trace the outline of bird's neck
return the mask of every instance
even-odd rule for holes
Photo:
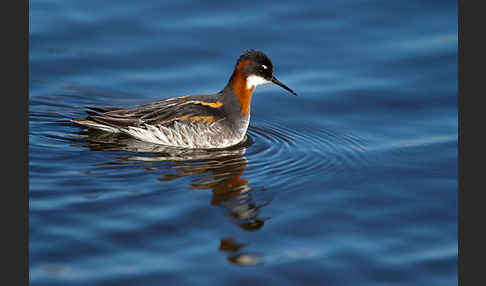
[[[240,105],[240,113],[248,116],[250,112],[251,100],[252,95],[255,88],[254,86],[249,87],[247,84],[247,77],[244,72],[244,68],[249,64],[249,61],[240,61],[237,65],[228,83],[228,85],[232,90],[234,94],[237,98]]]

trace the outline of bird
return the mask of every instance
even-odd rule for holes
[[[114,133],[122,133],[142,141],[168,146],[195,149],[201,149],[226,148],[244,141],[250,120],[251,98],[256,86],[272,83],[281,87],[292,94],[297,95],[294,91],[278,80],[274,75],[273,65],[269,57],[262,51],[250,49],[244,52],[238,59],[233,72],[225,87],[220,91],[214,94],[199,94],[168,98],[155,102],[128,108],[100,107],[86,107],[87,117],[70,119],[71,121],[83,127]]]

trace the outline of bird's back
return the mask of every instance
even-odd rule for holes
[[[236,144],[244,138],[248,122],[243,122],[244,128],[234,126],[221,94],[213,94],[211,95],[191,95],[166,99],[152,103],[131,108],[89,108],[88,117],[73,119],[73,122],[89,127],[115,133],[121,132],[141,140],[164,145],[192,148],[221,148]]]

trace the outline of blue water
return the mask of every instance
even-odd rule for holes
[[[280,1],[276,2],[120,1],[91,1],[30,0],[29,45],[29,182],[30,186],[29,257],[30,285],[457,285],[457,1]],[[224,87],[240,54],[249,48],[262,50],[273,60],[276,76],[300,95],[294,97],[275,85],[258,87],[252,99],[252,115],[247,141],[242,145],[219,151],[175,150],[84,129],[69,123],[71,118],[82,117],[86,106],[130,107],[174,96],[217,92]]]

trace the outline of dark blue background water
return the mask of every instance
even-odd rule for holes
[[[30,195],[29,256],[31,285],[446,285],[457,284],[457,1],[280,1],[276,2],[122,1],[81,1],[35,0],[30,1],[30,72],[29,158]],[[84,116],[84,106],[134,106],[173,96],[220,91],[226,83],[240,54],[247,48],[261,49],[271,57],[278,78],[298,93],[298,97],[287,96],[285,90],[271,86],[259,87],[254,95],[248,141],[242,146],[214,152],[192,152],[169,150],[123,138],[94,133],[70,124],[69,119]]]

